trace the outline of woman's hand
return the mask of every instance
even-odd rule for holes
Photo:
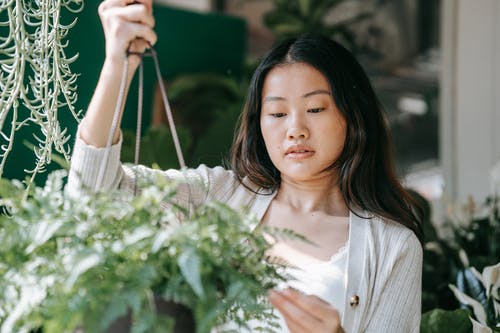
[[[99,6],[99,14],[102,24],[106,41],[106,62],[110,63],[118,67],[122,65],[126,55],[127,50],[140,53],[144,52],[147,47],[156,43],[157,37],[153,29],[155,23],[152,11],[152,0],[105,0]],[[132,71],[136,69],[139,62],[139,57],[130,57],[130,67]]]
[[[133,52],[142,53],[150,45],[154,45],[157,39],[156,34],[153,30],[154,20],[152,13],[152,0],[105,0],[99,6],[99,14],[105,35],[106,45],[106,58],[93,96],[79,130],[81,139],[88,144],[97,147],[105,147],[110,129],[120,90],[120,85],[122,78],[123,68],[127,50]],[[126,94],[134,73],[140,62],[140,56],[130,56],[125,92]],[[113,137],[113,143],[118,142],[120,131],[118,125]],[[121,114],[118,121],[121,122]]]
[[[328,304],[316,297],[304,295],[289,288],[281,291],[273,290],[269,292],[269,299],[271,303],[283,316],[289,329],[293,333],[308,333],[312,332],[321,333],[345,333],[340,324],[340,320],[338,311]]]

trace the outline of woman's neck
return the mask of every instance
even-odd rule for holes
[[[323,179],[318,179],[311,181],[296,181],[283,177],[275,199],[279,202],[287,205],[294,211],[298,213],[305,213],[322,212],[328,215],[339,216],[349,216],[349,211],[339,187],[337,178],[331,177],[326,177]]]

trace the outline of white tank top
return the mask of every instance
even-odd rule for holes
[[[339,313],[339,317],[342,318],[344,306],[347,282],[347,260],[348,244],[346,244],[327,261],[307,264],[294,268],[286,268],[286,272],[295,279],[279,285],[276,289],[282,289],[291,287],[305,294],[316,296],[333,306]],[[278,318],[279,329],[273,328],[276,333],[290,333],[284,320],[279,312],[274,311]],[[238,328],[233,325],[224,325],[224,329],[234,329],[239,332],[253,332],[247,330]],[[250,321],[249,327],[266,327],[262,323],[255,321]]]
[[[296,268],[287,268],[287,272],[296,279],[289,281],[285,285],[281,285],[277,288],[282,288],[291,287],[307,295],[313,295],[318,297],[332,306],[339,312],[339,317],[342,318],[344,307],[347,279],[347,254],[348,246],[345,245],[331,257],[329,261],[306,264]],[[281,316],[277,313],[280,320],[281,329],[277,332],[284,333],[289,333],[285,323]]]

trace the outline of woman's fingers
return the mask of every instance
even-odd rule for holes
[[[124,25],[123,22],[117,21],[112,24],[109,31],[110,37],[115,39],[124,41],[125,49],[133,41],[140,38],[145,40],[154,45],[157,40],[157,36],[155,32],[149,27],[139,23],[130,22]]]
[[[152,0],[106,0],[102,2],[101,2],[99,6],[99,14],[102,11],[112,7],[121,7],[130,5],[135,3],[144,5],[148,10],[148,11],[151,15],[152,11]]]
[[[290,332],[293,333],[310,333],[311,331],[310,329],[304,328],[301,324],[294,321],[285,319],[285,321]]]
[[[129,51],[132,53],[142,53],[147,49],[151,47],[154,43],[151,43],[143,39],[137,39],[133,41],[132,41],[129,47],[128,51]]]
[[[106,11],[104,15],[108,15],[112,17],[115,16],[119,17],[127,21],[144,24],[152,28],[154,27],[155,21],[153,16],[144,5],[140,4],[134,4],[124,7],[114,7],[110,8]]]
[[[282,294],[296,304],[306,311],[312,313],[316,314],[320,318],[327,318],[332,315],[332,310],[334,310],[330,305],[317,297],[316,296],[304,295],[292,289],[288,288],[283,290]]]
[[[105,0],[99,7],[99,13],[106,38],[106,57],[112,63],[119,64],[123,62],[127,50],[142,53],[147,47],[156,43],[157,36],[153,29],[155,22],[152,12],[152,0]],[[131,61],[131,68],[135,67],[137,61]]]
[[[340,323],[338,311],[328,304],[315,296],[304,295],[291,289],[286,289],[280,292],[274,291],[269,292],[269,299],[273,306],[280,311],[292,333],[309,332],[313,329],[317,332],[343,332]]]
[[[269,298],[273,306],[278,309],[283,316],[288,326],[292,325],[298,328],[299,326],[305,330],[308,328],[321,326],[322,323],[320,319],[311,314],[312,313],[307,312],[296,303],[292,301],[280,292],[272,291]]]

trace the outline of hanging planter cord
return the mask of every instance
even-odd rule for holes
[[[140,57],[139,72],[138,97],[137,120],[134,160],[134,165],[137,166],[139,162],[140,151],[142,119],[143,97],[143,78],[144,74],[143,67],[143,58],[146,56],[151,56],[154,62],[155,70],[169,126],[176,152],[180,168],[183,169],[186,167],[173,117],[160,70],[157,54],[153,47],[150,45],[148,50],[144,53],[132,52],[128,49],[124,62],[118,97],[112,120],[110,131],[107,139],[104,156],[101,163],[96,184],[98,189],[102,186],[105,170],[107,166],[111,147],[114,134],[118,125],[118,121],[121,109],[123,108],[126,86],[128,72],[129,56],[132,55]],[[135,174],[134,185],[134,194],[136,194],[137,188],[137,177]]]

